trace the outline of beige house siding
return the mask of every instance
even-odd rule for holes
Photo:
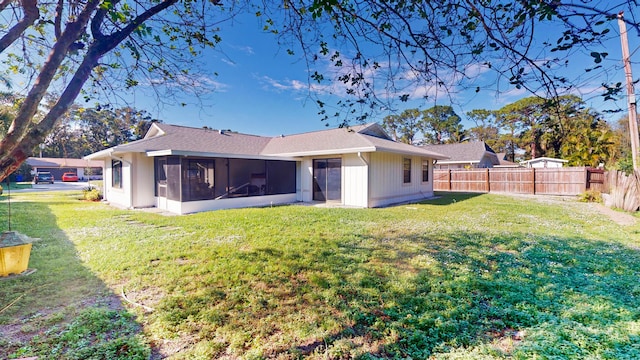
[[[300,177],[300,188],[301,190],[297,197],[298,201],[311,202],[313,197],[313,163],[312,158],[304,158],[300,163],[301,168]]]
[[[152,207],[156,205],[155,198],[154,159],[143,154],[138,153],[133,156],[134,171],[132,173],[132,177],[131,184],[133,184],[133,207],[137,208]]]
[[[361,154],[362,158],[357,155],[359,154],[345,154],[342,158],[342,194],[343,204],[349,206],[364,207],[368,207],[368,196],[369,188],[368,184],[369,172],[368,160],[370,157],[369,153]]]
[[[110,202],[126,208],[132,207],[132,164],[133,158],[132,154],[128,154],[119,159],[125,160],[122,163],[122,188],[115,188],[112,186],[113,180],[112,159],[110,158],[105,159],[105,167],[106,171],[103,182],[105,199]]]
[[[433,185],[432,181],[433,175],[433,166],[429,167],[429,182],[422,182],[422,161],[424,158],[416,156],[405,156],[397,154],[385,153],[372,153],[370,163],[370,194],[369,207],[378,207],[400,202],[416,200],[426,198],[433,196]],[[403,181],[403,158],[411,158],[411,182],[405,184]]]

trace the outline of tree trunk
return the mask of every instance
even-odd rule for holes
[[[0,142],[0,182],[16,170],[27,159],[34,147],[41,143],[63,114],[68,111],[91,74],[98,61],[103,55],[112,50],[148,19],[175,4],[179,0],[165,0],[148,9],[131,21],[122,29],[108,36],[99,33],[102,17],[97,15],[93,18],[91,29],[94,36],[94,40],[89,47],[83,60],[58,100],[41,121],[36,124],[33,123],[33,118],[42,99],[46,93],[61,63],[67,58],[70,46],[83,35],[93,13],[101,2],[96,0],[89,0],[74,22],[68,24],[61,36],[56,42],[36,81],[19,110],[6,135]]]
[[[1,182],[18,169],[23,162],[28,158],[30,152],[26,152],[20,147],[18,147],[13,149],[11,153],[7,154],[3,154],[0,158],[0,182]]]
[[[530,144],[531,148],[531,158],[534,159],[537,157],[536,148],[536,144],[537,143],[533,142]]]

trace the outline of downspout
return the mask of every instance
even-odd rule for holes
[[[367,194],[366,207],[369,208],[370,206],[370,199],[371,179],[371,170],[369,164],[363,156],[361,152],[360,151],[356,154],[362,162],[367,166]]]
[[[114,160],[117,160],[127,164],[130,166],[130,180],[129,178],[130,183],[129,196],[130,205],[130,209],[134,209],[133,202],[133,169],[132,162],[128,161],[123,158],[120,158],[111,154],[110,153],[110,158]],[[112,171],[112,179],[113,177],[113,169]]]
[[[369,163],[363,158],[365,157],[363,157],[361,152],[358,152],[357,155],[360,159],[365,165],[369,166]]]

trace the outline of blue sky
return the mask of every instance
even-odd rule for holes
[[[215,85],[216,91],[201,95],[202,103],[193,102],[186,97],[187,107],[158,104],[156,100],[138,92],[131,102],[136,108],[146,110],[153,116],[167,123],[198,127],[206,126],[233,130],[245,133],[272,136],[325,129],[327,123],[321,121],[314,98],[310,96],[308,72],[304,59],[297,55],[287,55],[285,46],[279,46],[274,35],[261,32],[261,25],[253,14],[238,17],[233,23],[223,23],[221,33],[222,41],[217,50],[207,53],[204,60],[210,73],[208,80]],[[508,89],[503,84],[501,93],[485,89],[478,94],[471,90],[462,90],[452,95],[454,109],[464,118],[464,113],[474,109],[497,109],[509,103],[530,95],[522,90]],[[624,101],[602,103],[600,85],[604,80],[597,74],[583,80],[581,92],[588,105],[598,110],[620,107],[627,109]],[[601,51],[606,51],[610,54],[604,61],[604,65],[613,65],[620,72],[608,81],[624,81],[618,28],[615,20],[611,25],[611,39]],[[315,86],[313,90],[321,93],[320,99],[330,105],[342,98],[339,85],[332,87],[334,95],[328,95],[326,87]],[[491,83],[495,81],[495,75],[479,67],[472,67],[468,71],[476,73],[479,81]],[[628,35],[633,58],[640,60],[640,51],[633,52],[640,46],[639,35],[631,30]],[[399,109],[418,107],[427,108],[435,104],[416,101],[411,101],[405,104],[398,104]],[[586,56],[584,65],[567,70],[581,73],[591,60]],[[438,105],[452,104],[446,96],[438,96]],[[386,113],[380,113],[370,121],[380,121]],[[625,114],[621,113],[607,117],[611,120],[618,119]],[[640,66],[634,69],[635,78],[640,77]],[[328,123],[332,127],[338,123],[334,121]],[[465,121],[466,128],[473,125]]]

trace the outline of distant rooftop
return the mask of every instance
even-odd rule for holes
[[[65,168],[81,168],[92,167],[101,168],[103,164],[101,161],[90,160],[70,158],[53,158],[45,157],[41,158],[37,157],[29,157],[26,161],[30,166],[35,167],[43,167],[52,168],[56,167]]]
[[[485,154],[488,153],[495,155],[495,151],[483,141],[472,141],[469,142],[449,144],[427,145],[421,146],[427,150],[439,153],[448,157],[449,158],[438,163],[457,162],[468,162],[466,163],[480,162]],[[498,161],[497,156],[496,157],[496,161]]]

